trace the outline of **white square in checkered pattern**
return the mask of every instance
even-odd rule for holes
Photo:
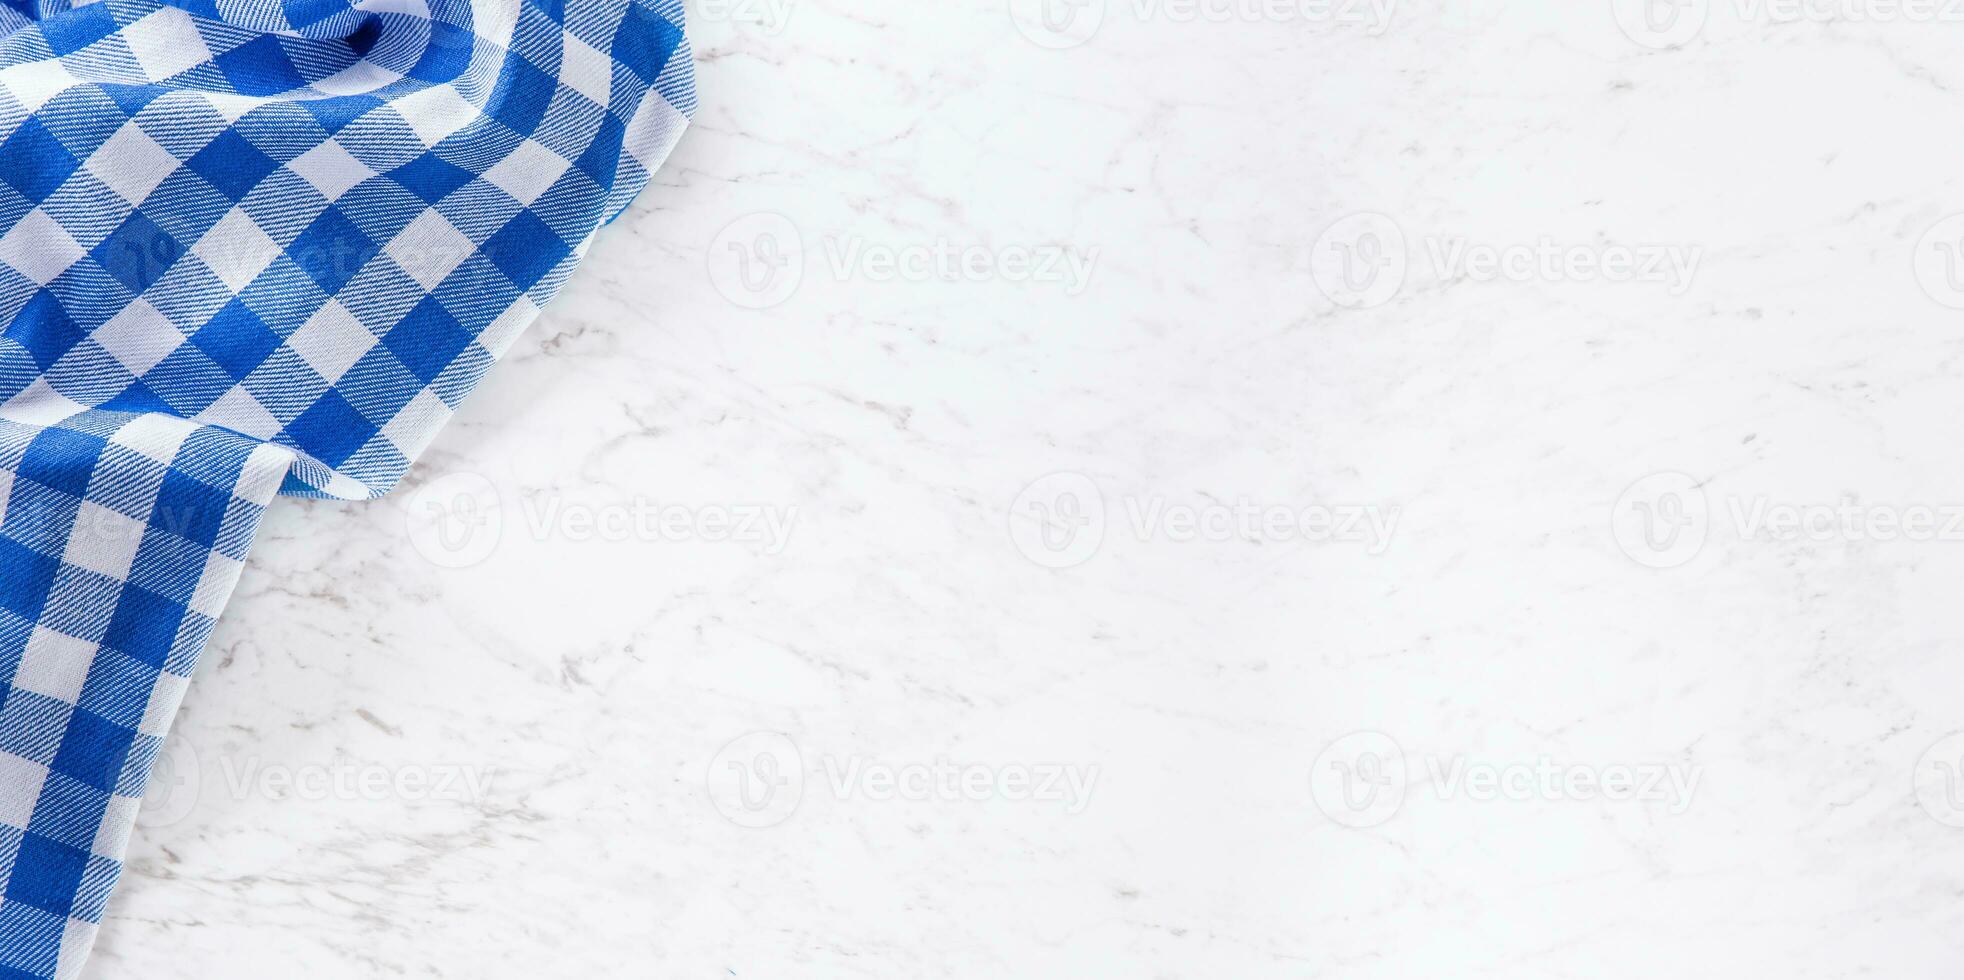
[[[191,610],[213,619],[217,619],[243,568],[243,563],[214,551],[209,554],[206,566],[189,606]]]
[[[336,200],[350,188],[374,176],[375,172],[349,153],[336,140],[328,139],[289,162],[286,167],[310,183],[330,202]]]
[[[141,376],[160,362],[184,342],[184,336],[168,318],[143,299],[138,298],[95,331],[92,338],[133,374]]]
[[[241,473],[241,478],[232,489],[233,496],[244,500],[265,500],[273,496],[288,473],[295,459],[295,452],[290,448],[271,443],[261,443],[253,448]]]
[[[335,383],[366,353],[376,344],[377,340],[357,318],[338,302],[330,299],[298,330],[286,342],[286,346],[331,384]]]
[[[180,164],[178,159],[153,140],[135,122],[127,122],[91,155],[84,166],[102,182],[132,204],[139,204]]]
[[[533,140],[528,139],[484,175],[485,179],[504,190],[521,203],[529,206],[541,194],[570,166],[569,162]]]
[[[195,421],[218,425],[260,439],[271,439],[281,431],[282,427],[278,420],[255,399],[243,386],[235,385],[203,411],[194,417]]]
[[[14,480],[14,472],[0,467],[0,521],[4,521],[11,497],[12,487]]]
[[[67,71],[60,61],[50,60],[12,66],[0,72],[0,84],[29,112],[36,112],[49,100],[59,93],[77,84],[79,80]]]
[[[207,104],[227,125],[234,123],[251,111],[266,104],[268,100],[262,97],[220,92],[201,91],[199,95],[200,100]]]
[[[407,457],[414,459],[426,449],[453,414],[453,410],[431,391],[424,389],[382,429],[383,435]]]
[[[162,670],[156,679],[142,719],[139,725],[139,731],[147,735],[162,736],[167,730],[188,689],[190,679]]]
[[[478,53],[482,55],[485,42],[501,48],[509,48],[519,16],[521,5],[516,3],[480,3],[473,6],[470,30],[477,40]]]
[[[45,766],[6,752],[0,752],[0,823],[25,830],[29,826],[34,808],[39,799],[48,770]]]
[[[628,123],[623,138],[623,148],[645,167],[652,169],[669,153],[679,140],[688,122],[687,117],[664,99],[644,99]]]
[[[608,106],[614,65],[612,57],[591,47],[570,33],[564,35],[560,82],[585,96],[600,106]]]
[[[540,310],[528,297],[521,295],[508,307],[478,336],[478,343],[495,358],[501,358],[524,331],[537,317]]]
[[[142,70],[151,81],[161,81],[210,60],[212,55],[189,13],[174,7],[164,7],[126,27],[120,33]]]
[[[76,402],[54,389],[45,378],[36,378],[29,386],[0,406],[0,418],[30,425],[45,426],[57,425],[87,410],[87,406]]]
[[[107,802],[106,811],[91,847],[91,853],[98,856],[118,859],[125,853],[134,828],[141,802],[139,798],[112,795]]]
[[[282,252],[279,245],[259,227],[255,221],[240,208],[234,207],[208,231],[192,250],[234,294],[240,292]]]
[[[73,980],[79,972],[79,967],[93,944],[100,929],[99,925],[71,916],[66,920],[62,935],[58,961],[66,972],[57,974],[57,980]],[[66,965],[77,964],[72,969]]]
[[[313,83],[312,87],[317,91],[332,95],[344,95],[365,94],[400,80],[403,76],[399,73],[387,70],[367,60],[363,60],[331,76]]]
[[[37,207],[0,238],[0,262],[4,262],[38,285],[46,285],[86,253],[64,227]]]
[[[483,113],[463,97],[454,86],[441,85],[426,88],[395,99],[390,105],[404,120],[425,147],[433,147],[441,140],[472,122]]]
[[[84,501],[74,523],[63,560],[68,564],[94,571],[118,581],[126,581],[145,532],[145,524],[92,502]]]
[[[159,463],[170,465],[184,440],[197,428],[194,423],[172,416],[152,413],[136,417],[116,430],[109,440],[114,444],[133,450]]]
[[[452,270],[474,251],[472,242],[433,208],[428,208],[411,221],[384,249],[406,273],[427,291],[432,290],[448,276]]]
[[[330,473],[328,481],[321,489],[326,494],[337,499],[354,500],[366,499],[374,495],[372,489],[363,481],[337,471]]]
[[[89,666],[98,648],[97,644],[68,636],[37,625],[30,635],[11,686],[44,695],[72,705],[78,701],[86,680]]]

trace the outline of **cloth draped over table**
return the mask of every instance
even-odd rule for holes
[[[147,778],[201,649],[238,576],[262,511],[276,493],[360,500],[389,491],[470,390],[559,287],[597,228],[628,204],[678,139],[695,104],[679,0],[101,0],[5,1],[0,11],[0,482],[0,980],[77,975],[118,874]]]

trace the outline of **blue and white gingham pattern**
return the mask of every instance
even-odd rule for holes
[[[146,780],[199,652],[238,575],[261,512],[276,492],[360,500],[392,488],[463,398],[555,292],[597,228],[627,205],[678,138],[695,103],[679,0],[99,0],[7,0],[0,7],[0,359],[0,885],[0,979],[74,977],[96,935]]]

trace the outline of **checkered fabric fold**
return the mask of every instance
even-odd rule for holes
[[[102,0],[3,0],[0,6],[0,473],[0,980],[75,977],[99,927],[149,772],[200,651],[236,580],[262,512],[277,493],[358,500],[386,492],[563,281],[597,228],[627,205],[680,136],[695,101],[679,0]]]

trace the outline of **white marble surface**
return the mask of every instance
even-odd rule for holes
[[[1964,830],[1939,781],[1964,720],[1964,533],[1944,526],[1963,501],[1964,315],[1946,306],[1942,218],[1964,209],[1964,24],[1896,5],[1703,3],[1705,19],[1621,31],[1612,2],[1399,4],[1386,22],[1283,4],[1202,20],[1175,2],[1091,1],[1070,36],[1019,33],[1003,2],[736,0],[694,10],[704,108],[673,160],[391,502],[280,504],[202,666],[88,975],[96,980],[277,977],[1955,977],[1964,961]],[[460,493],[499,506],[450,552],[428,531]],[[729,534],[723,511],[788,520],[788,533]],[[1406,262],[1341,279],[1341,248]],[[978,246],[974,277],[935,261]]]

